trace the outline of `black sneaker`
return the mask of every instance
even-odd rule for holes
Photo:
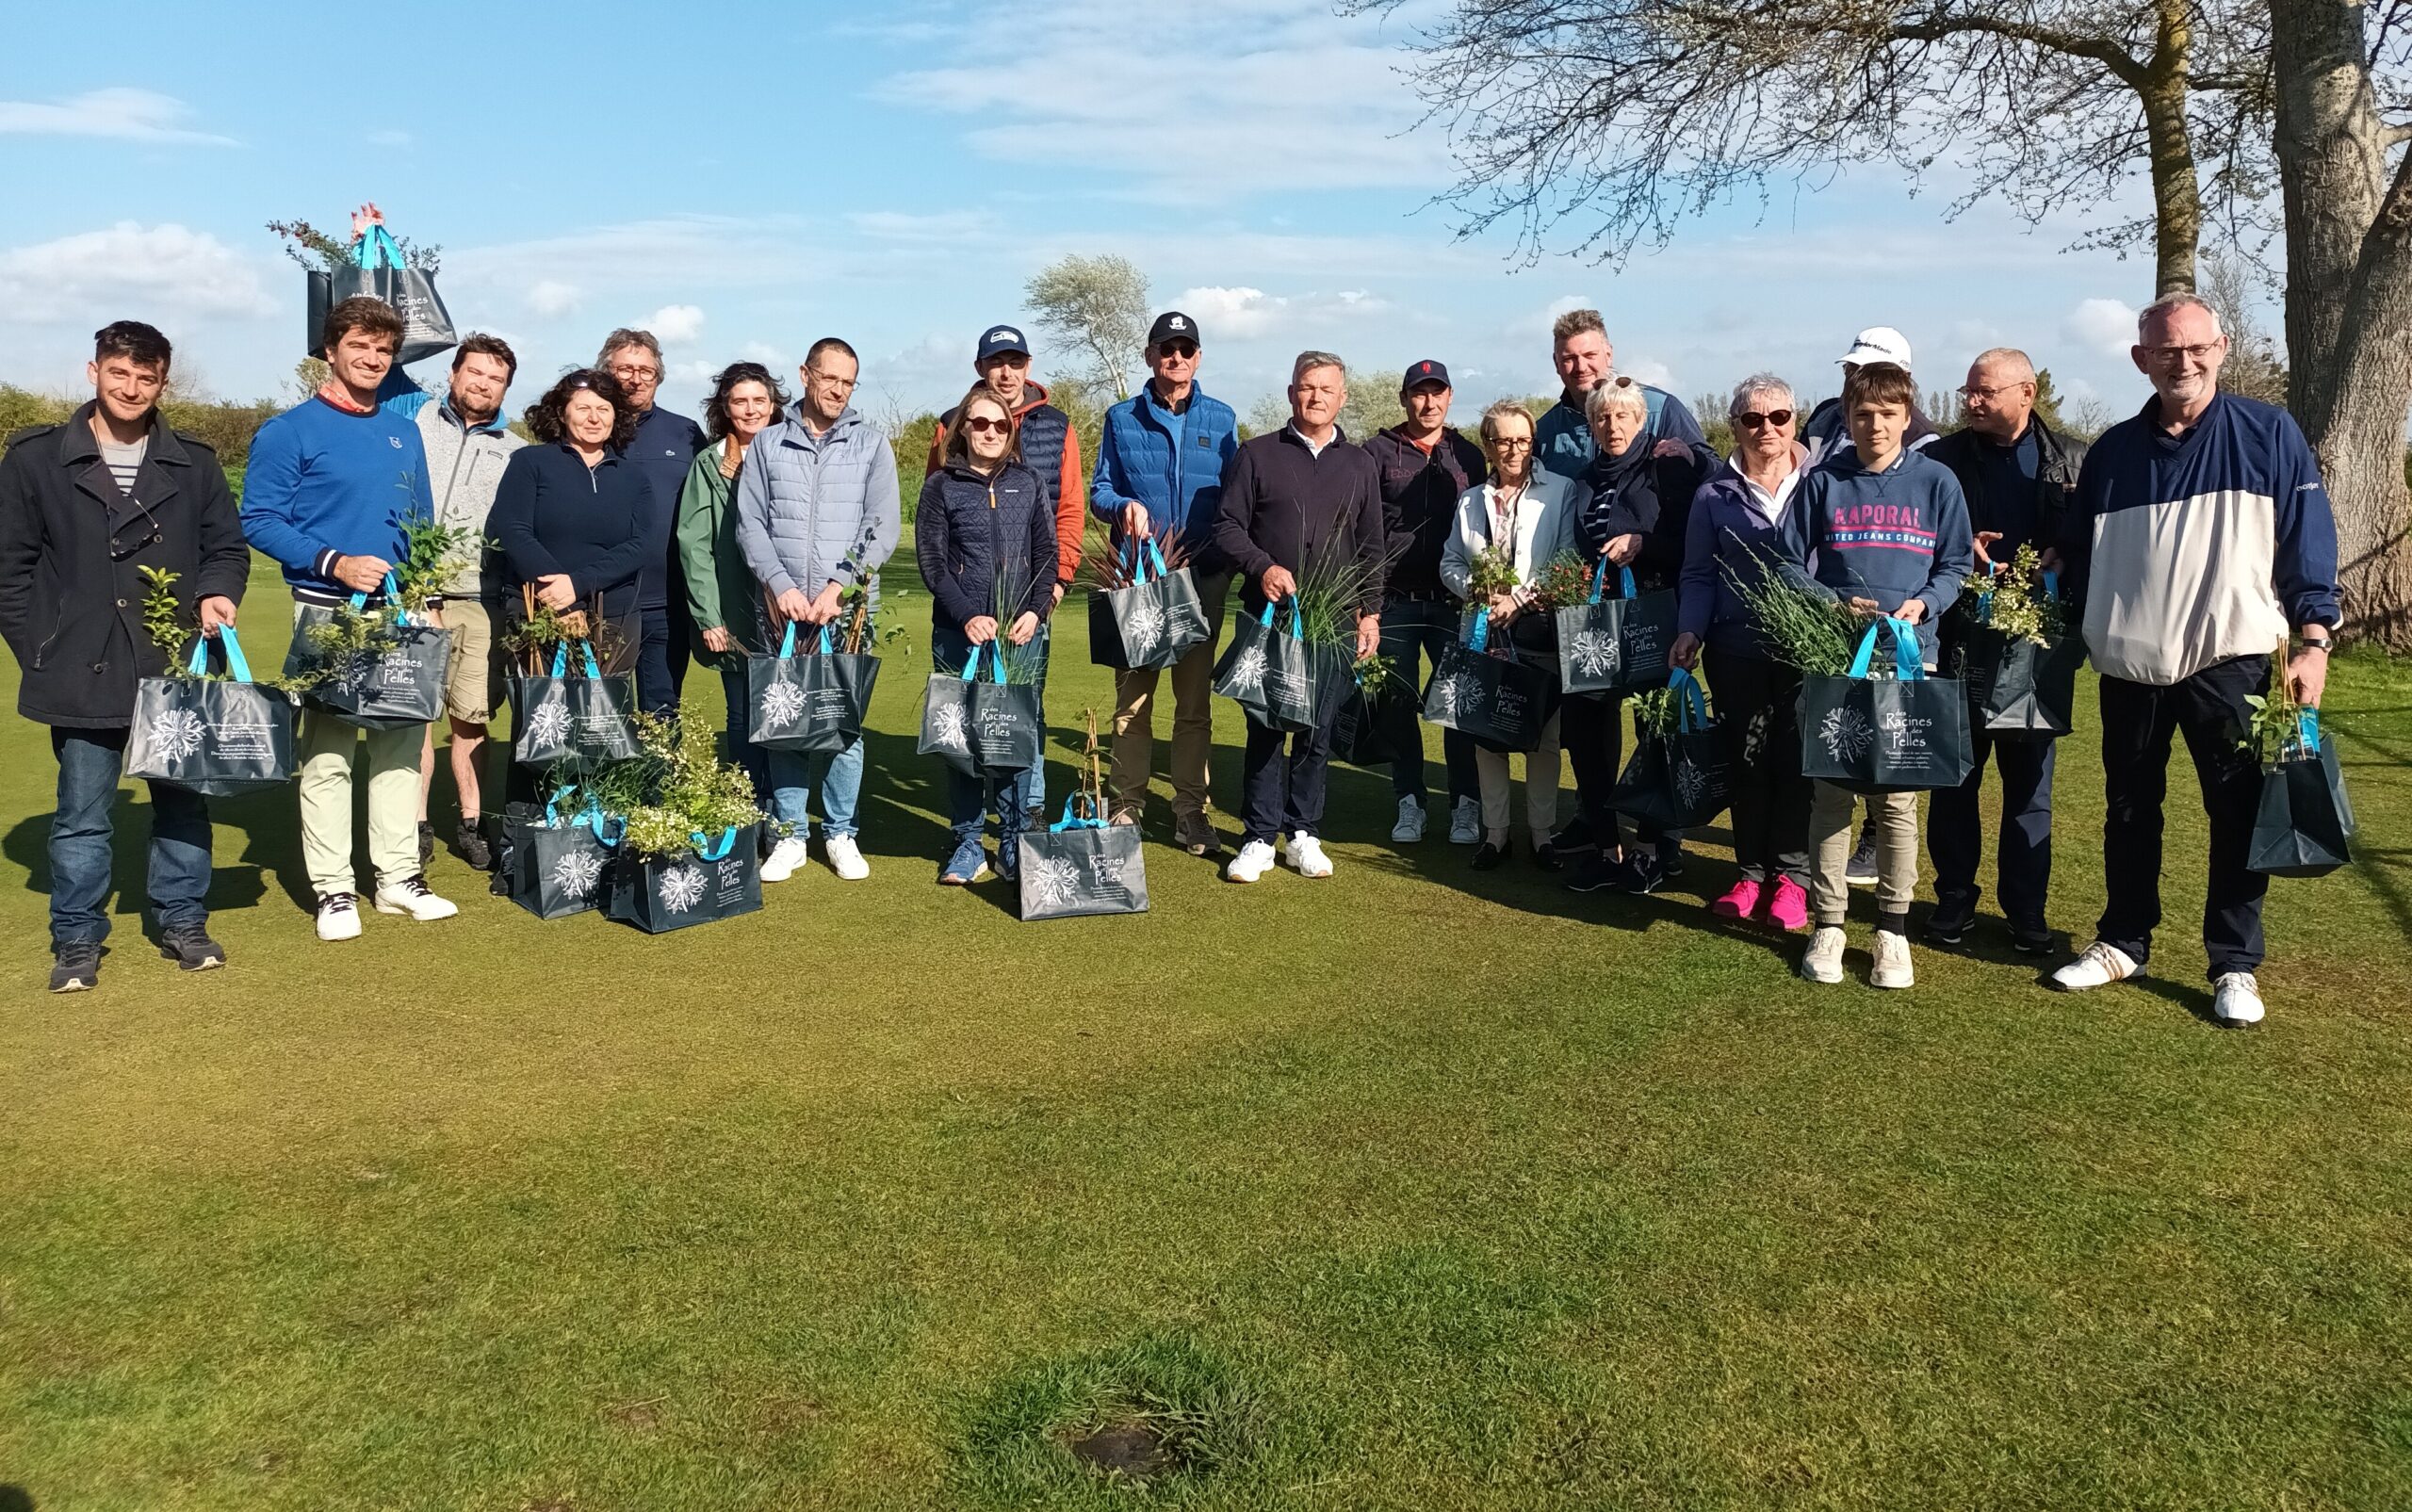
[[[2012,920],[2012,941],[2014,950],[2024,954],[2039,954],[2050,952],[2054,949],[2055,937],[2049,927],[2042,919]]]
[[[1558,831],[1550,837],[1549,845],[1553,852],[1561,858],[1570,860],[1597,853],[1597,844],[1585,827],[1578,823]]]
[[[1660,876],[1665,880],[1673,880],[1682,876],[1684,870],[1683,851],[1680,841],[1666,841],[1659,844],[1656,850],[1656,863]]]
[[[1568,890],[1582,893],[1600,891],[1614,886],[1622,869],[1620,864],[1595,852],[1581,862],[1564,883]]]
[[[1472,870],[1482,871],[1493,870],[1500,867],[1507,858],[1508,851],[1507,846],[1485,839],[1476,849],[1469,863]]]
[[[468,865],[479,871],[491,871],[495,867],[493,850],[481,828],[474,821],[463,820],[456,829],[455,843],[457,851]]]
[[[1563,870],[1564,861],[1553,841],[1543,841],[1532,846],[1532,859],[1536,868],[1543,871],[1556,872]]]
[[[55,951],[55,964],[49,979],[49,990],[55,994],[90,990],[96,985],[103,948],[96,942],[72,942],[57,946]]]
[[[422,870],[432,864],[436,847],[435,831],[431,821],[421,821],[417,826],[418,847],[418,857]]]
[[[1878,885],[1879,877],[1876,838],[1872,832],[1863,832],[1858,843],[1848,861],[1845,873],[1848,886],[1872,887]]]
[[[1926,921],[1923,934],[1930,944],[1955,947],[1962,943],[1975,921],[1976,912],[1973,902],[1948,900],[1936,902]]]
[[[181,970],[193,971],[216,968],[225,964],[225,953],[222,947],[209,936],[202,924],[163,930],[159,946],[162,956],[176,961]]]
[[[1614,870],[1610,885],[1620,891],[1635,895],[1647,895],[1662,885],[1666,877],[1655,855],[1635,847]]]

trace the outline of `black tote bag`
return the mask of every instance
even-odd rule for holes
[[[731,826],[716,838],[698,834],[691,837],[691,850],[666,856],[640,856],[622,847],[616,855],[605,910],[607,917],[634,925],[646,934],[659,934],[754,913],[762,907],[757,825]]]
[[[574,674],[567,658],[567,642],[556,646],[549,675],[522,675],[515,694],[513,758],[517,764],[544,768],[565,762],[586,764],[634,757],[640,750],[631,715],[636,700],[634,678],[628,675],[608,676],[601,674],[591,642],[578,642],[583,660],[582,675]]]
[[[1276,606],[1268,602],[1256,619],[1240,618],[1231,642],[1214,668],[1214,691],[1239,704],[1252,723],[1270,729],[1293,733],[1308,733],[1320,727],[1321,700],[1301,627],[1296,597],[1291,598],[1287,633],[1276,629]]]
[[[1148,911],[1149,901],[1139,833],[1135,824],[1111,824],[1094,817],[1075,817],[1073,799],[1055,824],[1022,836],[1019,879],[1020,916],[1024,921],[1082,917],[1139,914]]]
[[[214,638],[223,650],[230,677],[224,681],[204,678],[211,638],[197,637],[187,667],[191,676],[144,678],[139,683],[125,756],[127,776],[173,784],[207,797],[227,797],[284,785],[293,776],[293,708],[285,693],[255,684],[234,626],[228,624]]]
[[[405,329],[395,366],[405,366],[451,349],[458,341],[457,330],[436,288],[433,275],[406,266],[402,253],[383,226],[371,226],[352,247],[353,266],[338,272],[313,270],[308,273],[305,347],[306,356],[324,359],[324,324],[330,310],[344,299],[366,295],[381,300],[399,314]]]
[[[1915,626],[1888,616],[1869,626],[1847,676],[1805,675],[1799,697],[1802,775],[1868,793],[1957,788],[1973,768],[1968,701],[1960,681],[1926,676]],[[1886,679],[1871,675],[1875,644],[1881,632],[1893,635],[1896,676]]]
[[[2322,876],[2349,863],[2355,824],[2333,745],[2320,731],[2316,708],[2303,711],[2298,740],[2289,744],[2276,765],[2266,768],[2246,861],[2248,870],[2272,876],[2297,878]]]
[[[1677,728],[1671,733],[1638,734],[1634,751],[1610,798],[1610,808],[1670,833],[1697,828],[1711,822],[1730,803],[1730,761],[1722,731],[1710,719],[1699,681],[1680,667],[1670,675],[1668,686],[1677,693]]]
[[[1555,618],[1558,642],[1559,681],[1567,694],[1612,694],[1662,687],[1667,672],[1669,651],[1675,637],[1677,603],[1672,590],[1638,593],[1630,567],[1619,567],[1622,598],[1603,598],[1608,564],[1604,557],[1596,570],[1589,602],[1557,610]]]
[[[2075,680],[2086,656],[2082,636],[2073,625],[2043,644],[1996,630],[1988,622],[1992,595],[1989,590],[1974,596],[1971,624],[1964,632],[1960,674],[1967,689],[1976,725],[1998,740],[2054,740],[2074,730]],[[2042,577],[2046,596],[2058,597],[2058,574],[2046,571]]]
[[[1537,750],[1554,706],[1555,680],[1546,667],[1520,659],[1512,644],[1503,645],[1504,655],[1491,652],[1489,609],[1475,611],[1465,640],[1451,643],[1437,660],[1424,694],[1423,714],[1426,722],[1465,735],[1487,748],[1507,753],[1530,753]]]
[[[303,693],[303,706],[319,708],[364,729],[390,729],[429,723],[442,716],[448,668],[449,632],[416,622],[399,605],[399,592],[394,574],[387,573],[383,587],[387,604],[381,611],[393,617],[393,644],[351,657]],[[308,647],[308,631],[333,621],[335,611],[324,606],[302,606],[285,667],[286,676],[317,670],[318,659]],[[367,593],[355,591],[349,605],[353,612],[366,611]]]
[[[593,806],[566,820],[558,813],[558,794],[547,804],[541,822],[519,813],[505,815],[509,894],[513,902],[541,919],[553,919],[598,909],[605,899],[616,838],[615,826]]]
[[[798,753],[840,752],[861,736],[878,675],[880,658],[872,655],[837,653],[828,626],[820,627],[815,649],[800,656],[796,649],[796,625],[788,623],[776,656],[747,658],[749,739],[761,749]]]
[[[1189,567],[1167,571],[1159,546],[1150,539],[1143,548],[1130,547],[1133,581],[1125,588],[1093,591],[1088,604],[1092,663],[1121,671],[1168,668],[1210,636],[1209,621]]]
[[[1043,756],[1044,726],[1039,687],[1004,682],[1002,656],[992,642],[973,646],[959,673],[935,672],[928,680],[919,751],[938,756],[965,772],[993,773],[1023,771],[1038,763]],[[990,667],[991,676],[984,680],[978,674],[985,652]]]

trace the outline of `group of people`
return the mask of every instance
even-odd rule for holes
[[[1159,316],[1146,339],[1147,383],[1106,413],[1090,480],[1074,423],[1032,377],[1032,347],[1011,324],[980,335],[970,390],[939,418],[914,520],[938,669],[1011,657],[1043,689],[1051,615],[1074,583],[1091,514],[1117,551],[1149,541],[1189,567],[1210,630],[1169,672],[1171,840],[1193,856],[1221,857],[1210,780],[1214,670],[1231,593],[1255,616],[1317,580],[1350,584],[1354,649],[1416,684],[1483,608],[1499,644],[1556,649],[1532,585],[1566,551],[1677,595],[1670,668],[1703,672],[1729,743],[1736,879],[1711,904],[1717,915],[1807,935],[1801,975],[1843,981],[1849,887],[1877,887],[1872,985],[1909,987],[1919,826],[1915,794],[1858,795],[1800,774],[1799,676],[1754,622],[1745,592],[1766,574],[1915,628],[1919,660],[1944,662],[1964,582],[2035,546],[2076,605],[2100,680],[2109,902],[2093,940],[2050,980],[2079,991],[2142,972],[2159,918],[2162,796],[2172,737],[2186,738],[2211,827],[2205,936],[2220,1022],[2257,1021],[2263,878],[2244,867],[2258,772],[2236,739],[2282,637],[2294,697],[2317,705],[2339,613],[2335,532],[2313,457],[2283,411],[2217,391],[2226,342],[2208,305],[2177,294],[2144,310],[2133,356],[2154,397],[2089,447],[2049,427],[2027,355],[2005,347],[1980,355],[1961,387],[1965,427],[1944,436],[1918,412],[1908,341],[1889,327],[1864,331],[1842,360],[1843,396],[1806,416],[1785,381],[1763,372],[1731,393],[1732,455],[1720,458],[1680,398],[1621,373],[1598,312],[1571,312],[1552,331],[1559,398],[1538,417],[1512,400],[1484,410],[1474,444],[1451,427],[1452,382],[1438,360],[1406,368],[1398,424],[1361,439],[1340,433],[1347,369],[1325,350],[1296,357],[1286,425],[1243,441],[1234,412],[1198,385],[1202,333],[1183,312]],[[425,394],[395,369],[403,326],[378,300],[351,298],[327,316],[325,387],[257,432],[238,512],[213,454],[158,416],[171,352],[155,329],[122,321],[97,333],[92,399],[66,422],[15,435],[0,466],[0,627],[24,668],[20,711],[52,726],[60,776],[51,843],[54,991],[91,986],[106,933],[110,818],[138,678],[161,670],[141,621],[144,567],[174,571],[180,604],[205,635],[236,622],[252,546],[279,562],[296,608],[383,594],[414,513],[494,543],[447,584],[433,611],[452,637],[445,700],[464,860],[497,870],[479,765],[507,677],[499,649],[530,610],[589,617],[608,673],[632,673],[642,707],[675,718],[691,659],[722,674],[728,743],[775,821],[761,879],[783,882],[808,861],[816,793],[823,859],[842,880],[869,875],[856,837],[864,743],[809,756],[751,744],[746,659],[837,622],[849,600],[871,597],[903,531],[890,439],[851,404],[859,358],[835,336],[810,347],[795,398],[759,363],[722,370],[697,424],[657,404],[664,360],[650,333],[620,329],[526,411],[527,443],[502,418],[516,357],[489,334],[460,341],[445,394]],[[1627,824],[1611,806],[1625,724],[1619,699],[1562,698],[1525,766],[1527,854],[1575,890],[1653,891],[1684,870],[1683,836]],[[1927,845],[1938,876],[1926,937],[1955,945],[1977,924],[1984,766],[1999,771],[1998,898],[2015,947],[2046,952],[2054,744],[1978,735],[1968,781],[1933,794]],[[1301,733],[1247,723],[1233,883],[1332,873],[1323,834],[1329,721]],[[1436,795],[1412,698],[1385,700],[1398,845],[1424,842],[1437,807],[1478,870],[1514,853],[1510,758],[1447,731]],[[368,858],[376,910],[427,921],[458,912],[428,886],[430,732],[367,730]],[[297,741],[304,857],[323,940],[359,935],[351,790],[362,731],[314,707]],[[200,798],[155,783],[149,890],[165,953],[190,970],[224,961],[205,931],[210,827]],[[1044,818],[1044,761],[1006,774],[949,770],[950,886],[1017,871],[1019,835]],[[1160,671],[1116,673],[1109,790],[1114,823],[1147,821]],[[1509,563],[1516,584],[1473,602],[1482,555]],[[512,762],[505,799],[537,800],[530,770]],[[1575,814],[1559,824],[1559,761],[1574,769]]]

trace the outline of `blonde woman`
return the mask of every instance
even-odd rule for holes
[[[1443,547],[1441,574],[1444,585],[1461,600],[1469,599],[1475,557],[1494,546],[1507,550],[1519,586],[1466,610],[1488,609],[1492,635],[1508,637],[1522,649],[1551,650],[1555,628],[1547,610],[1534,606],[1531,586],[1554,557],[1574,547],[1575,486],[1565,478],[1534,468],[1535,426],[1529,414],[1515,400],[1503,400],[1489,406],[1480,418],[1480,438],[1490,476],[1458,499],[1454,527]],[[1526,817],[1534,859],[1542,869],[1556,870],[1560,863],[1550,840],[1556,819],[1560,767],[1558,714],[1552,712],[1538,748],[1526,757]],[[1510,847],[1510,773],[1508,755],[1476,746],[1475,755],[1484,836],[1470,863],[1475,870],[1493,870],[1505,860]]]

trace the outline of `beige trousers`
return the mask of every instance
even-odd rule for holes
[[[1548,840],[1556,830],[1561,771],[1559,720],[1554,712],[1544,727],[1539,748],[1525,756],[1526,818],[1532,837],[1537,844]],[[1508,755],[1476,746],[1475,753],[1485,837],[1494,842],[1506,840],[1510,825],[1511,777]]]
[[[1230,574],[1197,577],[1196,584],[1208,621],[1209,637],[1169,668],[1174,705],[1170,773],[1176,819],[1203,816],[1211,806],[1210,768],[1212,750],[1212,675],[1231,584]],[[1114,809],[1143,813],[1154,765],[1153,705],[1163,673],[1154,668],[1116,673],[1110,779],[1111,804]]]
[[[1812,858],[1811,899],[1816,924],[1841,926],[1848,913],[1849,887],[1846,870],[1857,838],[1856,813],[1861,795],[1833,783],[1815,782],[1808,840]],[[1878,820],[1879,914],[1905,914],[1915,897],[1918,875],[1918,812],[1916,792],[1894,792],[1866,798]]]
[[[300,718],[296,744],[304,864],[314,891],[319,896],[358,891],[353,854],[353,765],[363,735],[367,747],[369,854],[378,886],[395,884],[419,872],[416,821],[418,809],[420,757],[427,726],[416,723],[390,730],[365,730],[319,709],[309,709]]]

